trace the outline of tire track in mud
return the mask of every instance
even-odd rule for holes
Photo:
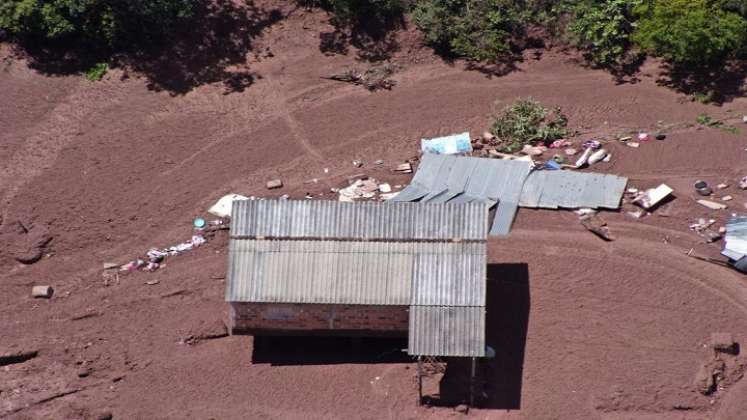
[[[540,229],[513,231],[512,238],[514,248],[518,250],[522,249],[521,242],[527,241],[530,245],[550,240],[556,248],[561,248],[563,252],[575,255],[598,255],[599,259],[606,258],[608,262],[626,265],[643,265],[656,268],[663,273],[669,272],[687,282],[728,303],[747,315],[747,287],[741,278],[730,269],[723,267],[680,264],[680,261],[692,261],[682,253],[677,252],[675,247],[664,247],[636,238],[618,238],[615,242],[615,246],[624,248],[616,250],[611,254],[601,250],[586,238],[586,232],[571,233]],[[664,231],[673,234],[682,232],[644,225],[636,225],[636,231],[649,230]],[[720,274],[715,276],[713,270],[717,270]]]
[[[104,104],[108,107],[121,103],[124,88],[121,83],[115,82],[111,83],[99,82],[106,86],[91,83],[81,78],[77,86],[72,89],[73,93],[48,112],[46,118],[29,131],[33,132],[19,149],[5,162],[0,163],[0,202],[3,206],[2,215],[3,220],[7,218],[11,202],[22,188],[53,165],[64,148],[74,142],[77,136],[82,134],[80,130],[86,119],[96,119],[90,117],[102,109]]]

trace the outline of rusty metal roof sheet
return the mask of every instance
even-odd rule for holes
[[[410,307],[409,322],[408,355],[470,357],[485,357],[485,310],[484,306],[471,307],[422,306],[414,306]]]

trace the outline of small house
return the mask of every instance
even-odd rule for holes
[[[408,354],[418,356],[485,357],[485,317],[487,205],[481,202],[436,204],[273,200],[244,200],[233,202],[226,297],[230,307],[230,325],[233,334],[279,335],[408,336]]]

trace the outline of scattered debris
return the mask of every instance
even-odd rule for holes
[[[600,148],[602,143],[596,140],[586,140],[582,145],[583,148],[592,149],[596,150]]]
[[[697,193],[701,195],[702,196],[707,196],[711,195],[713,191],[710,187],[707,182],[700,180],[699,180],[694,183],[694,187]]]
[[[618,139],[620,140],[618,141],[623,142],[629,142],[627,141],[632,140],[632,137],[630,136],[625,136]]]
[[[53,288],[51,286],[44,285],[32,286],[32,296],[35,298],[44,298],[48,299],[51,298],[54,292]]]
[[[160,280],[156,279],[152,280],[145,282],[146,285],[156,285],[160,283]]]
[[[373,163],[376,165],[381,165],[385,162],[384,161],[380,159],[378,160],[377,160]]]
[[[103,315],[99,312],[95,311],[91,312],[88,312],[73,316],[69,319],[72,321],[76,321],[90,318],[97,317]]]
[[[363,166],[363,162],[359,160],[353,160],[352,163],[355,167],[359,168]]]
[[[581,225],[585,227],[588,230],[601,238],[606,241],[610,241],[614,240],[609,233],[609,229],[606,222],[594,212],[594,213],[585,214],[579,217]]]
[[[106,270],[115,269],[120,267],[120,264],[109,262],[104,262],[103,265],[103,269]]]
[[[661,141],[666,139],[666,135],[662,133],[660,133],[655,136],[656,140],[657,140]]]
[[[713,210],[719,210],[726,209],[728,206],[724,204],[719,203],[707,200],[701,199],[696,202],[704,206]]]
[[[564,153],[568,156],[572,156],[576,154],[577,154],[577,150],[573,148],[568,148],[564,150]]]
[[[529,156],[539,156],[543,154],[545,150],[546,149],[542,146],[538,146],[524,145],[521,151],[521,153],[522,153]]]
[[[721,198],[722,201],[729,201],[733,200],[733,197],[730,195],[726,195]]]
[[[607,154],[607,152],[605,149],[601,148],[589,156],[588,160],[588,164],[591,165],[595,164],[601,161],[606,158]]]
[[[663,200],[673,192],[672,188],[671,188],[665,184],[662,184],[657,187],[644,191],[646,192],[638,193],[637,196],[633,199],[633,203],[637,204],[645,209],[650,209],[655,206]]]
[[[392,190],[391,186],[387,183],[381,183],[383,184],[379,184],[378,189],[381,193],[390,193]]]
[[[84,367],[80,369],[79,369],[77,373],[77,376],[81,378],[89,377],[92,372],[92,369],[91,369],[88,367]]]
[[[634,148],[639,148],[640,144],[641,143],[635,142],[628,142],[625,144],[629,147]]]
[[[269,181],[266,183],[266,188],[269,189],[275,189],[282,188],[283,184],[282,180],[278,179],[274,179]]]
[[[724,189],[728,188],[729,186],[729,185],[725,183],[722,183],[717,185],[717,189],[721,190]]]
[[[471,144],[469,132],[462,132],[464,133],[429,139],[421,139],[421,150],[423,153],[446,154],[455,154],[468,153],[472,151],[472,144]]]
[[[725,243],[724,249],[722,250],[721,254],[729,258],[729,264],[740,272],[747,273],[747,216],[733,216],[725,226],[726,230]]]
[[[201,229],[205,227],[206,223],[205,219],[198,217],[199,218],[195,218],[193,222],[193,226],[198,229]]]
[[[649,134],[644,132],[645,133],[639,133],[637,137],[640,142],[641,140],[641,142],[650,140],[650,138]]]
[[[730,333],[725,333],[722,332],[718,333],[711,333],[711,346],[715,353],[725,353],[735,355],[738,353],[738,344]]]
[[[710,395],[716,390],[717,384],[723,374],[725,367],[725,362],[718,360],[713,360],[702,364],[695,376],[694,384],[699,393],[706,395]]]
[[[552,142],[549,146],[550,148],[557,149],[562,148],[569,147],[573,145],[573,143],[567,140],[559,139],[561,140],[556,140]]]
[[[4,366],[14,364],[22,363],[34,358],[38,356],[39,350],[19,350],[17,351],[13,351],[0,353],[0,366]]]
[[[400,164],[394,169],[395,172],[404,173],[412,173],[412,165],[408,162]]]
[[[389,79],[390,76],[395,73],[398,69],[396,65],[388,63],[375,65],[363,71],[356,69],[350,69],[340,73],[334,74],[325,78],[327,79],[360,85],[371,91],[375,91],[381,89],[389,90],[396,85],[396,81]]]
[[[208,213],[209,213],[218,217],[231,217],[231,210],[233,201],[238,200],[248,200],[249,198],[242,195],[236,194],[229,194],[220,198],[213,206],[208,209]]]
[[[739,188],[744,190],[747,189],[747,176],[744,176],[739,182]]]
[[[455,411],[464,414],[468,414],[469,410],[469,406],[466,404],[460,404],[455,407]]]
[[[355,181],[349,186],[338,191],[338,200],[342,202],[352,202],[358,199],[364,198],[365,199],[370,199],[375,197],[377,191],[379,191],[379,183],[374,179],[370,178],[368,179],[359,179]]]
[[[587,164],[589,158],[593,152],[593,148],[587,148],[579,158],[576,162],[575,165],[576,168],[580,168]]]

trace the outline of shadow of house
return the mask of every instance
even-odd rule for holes
[[[524,359],[530,304],[528,264],[489,264],[487,272],[486,319],[486,342],[496,353],[494,358],[479,359],[477,366],[475,405],[482,408],[497,409],[520,409]],[[469,396],[471,361],[466,358],[448,358],[445,374],[440,382],[438,398],[428,398],[427,402],[432,405],[453,406],[468,401]]]
[[[48,76],[79,74],[84,72],[100,62],[107,62],[113,67],[121,67],[146,76],[149,88],[156,91],[167,91],[174,95],[183,94],[201,85],[220,82],[225,85],[226,93],[241,91],[252,84],[258,76],[245,67],[247,53],[252,52],[253,42],[264,30],[285,17],[279,9],[267,10],[257,6],[250,0],[239,2],[228,0],[196,1],[194,15],[180,23],[161,40],[148,42],[136,39],[114,49],[93,46],[87,40],[69,38],[55,41],[32,39],[20,40],[14,47],[14,57],[26,59],[29,67]],[[266,57],[271,54],[264,50]]]
[[[252,349],[252,362],[256,364],[263,363],[274,365],[322,365],[351,363],[366,364],[389,363],[411,363],[413,357],[406,355],[407,337],[349,337],[341,336],[337,337],[323,336],[255,336]]]

